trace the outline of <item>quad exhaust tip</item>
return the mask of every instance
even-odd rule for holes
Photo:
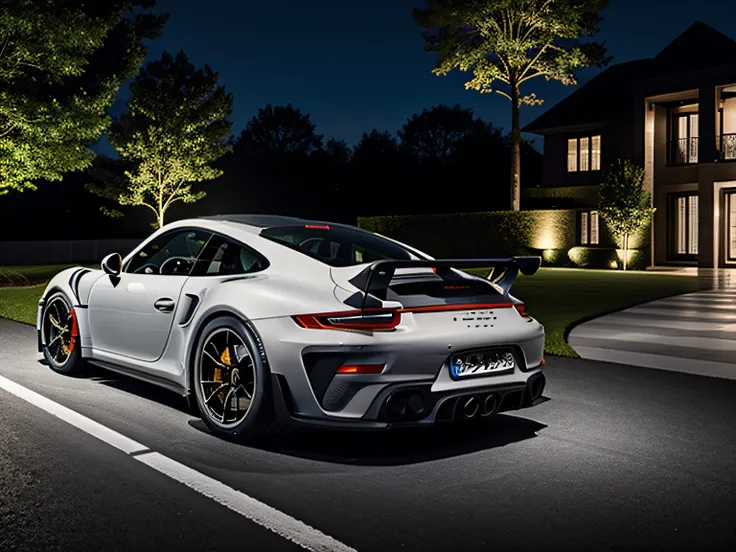
[[[478,412],[480,408],[481,404],[480,398],[475,395],[469,397],[465,397],[461,399],[461,409],[462,413],[465,418],[473,418]]]
[[[485,397],[481,411],[481,416],[489,416],[495,413],[498,405],[498,400],[495,394],[490,394]]]

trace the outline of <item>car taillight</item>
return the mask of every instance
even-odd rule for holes
[[[363,311],[356,311],[332,313],[300,315],[294,317],[295,322],[304,328],[313,329],[384,331],[394,330],[401,322],[401,314],[399,310],[368,309]]]
[[[522,317],[529,318],[531,318],[531,316],[527,311],[524,303],[516,303],[514,306]]]

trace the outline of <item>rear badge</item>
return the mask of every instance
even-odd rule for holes
[[[450,366],[450,374],[453,379],[461,379],[476,376],[482,376],[491,374],[504,373],[509,371],[513,371],[516,366],[516,361],[513,352],[509,349],[489,349],[478,351],[458,354],[451,357]]]

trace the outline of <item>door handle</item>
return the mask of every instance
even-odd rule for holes
[[[154,303],[154,307],[158,310],[165,313],[169,313],[173,311],[175,306],[175,302],[168,298],[161,298]]]

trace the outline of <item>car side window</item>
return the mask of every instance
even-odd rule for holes
[[[192,273],[193,276],[237,275],[258,272],[267,268],[268,262],[263,256],[251,249],[220,236],[213,236],[198,260],[195,268]]]
[[[161,235],[144,246],[129,262],[123,271],[127,273],[173,275],[189,275],[196,261],[212,233],[201,230],[185,230],[176,230]]]

